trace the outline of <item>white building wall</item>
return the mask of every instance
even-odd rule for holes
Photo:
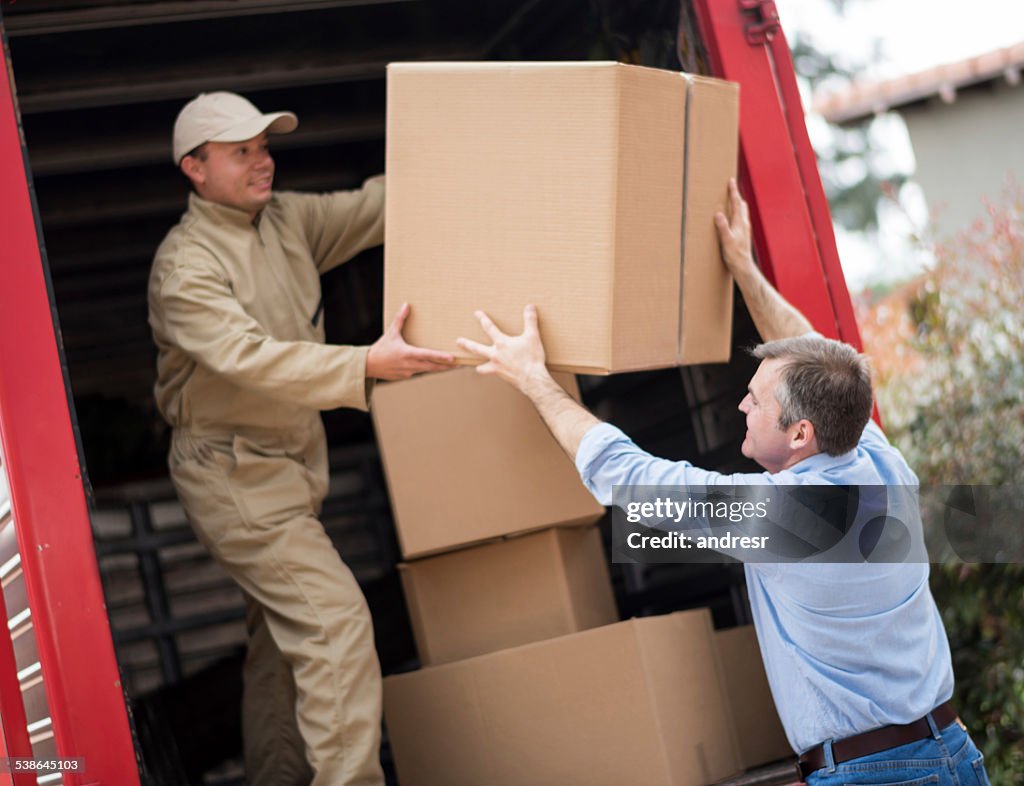
[[[900,110],[907,124],[917,162],[915,178],[923,188],[933,219],[932,229],[939,240],[966,228],[984,212],[983,197],[998,201],[1003,193],[1007,176],[1011,175],[1024,184],[1024,85],[1011,86],[1001,80],[988,86],[974,88],[958,93],[954,103],[946,104],[936,98],[923,105],[906,107]]]

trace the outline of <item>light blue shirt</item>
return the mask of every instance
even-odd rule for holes
[[[928,584],[929,563],[814,563],[748,563],[744,565],[750,602],[764,665],[778,712],[792,748],[799,754],[826,740],[848,737],[883,725],[908,723],[921,717],[952,696],[953,676],[948,640]],[[810,485],[917,486],[917,477],[872,421],[854,450],[840,456],[818,453],[781,472],[721,474],[681,462],[659,459],[639,449],[622,431],[606,423],[594,427],[583,437],[575,460],[584,484],[601,503],[610,505],[614,486]]]

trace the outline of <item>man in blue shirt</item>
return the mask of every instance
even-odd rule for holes
[[[949,703],[954,686],[948,640],[928,585],[928,562],[746,562],[744,571],[763,660],[779,714],[808,786],[844,786],[848,784],[988,784],[981,756]],[[460,346],[486,359],[477,371],[502,377],[529,397],[560,444],[575,461],[585,486],[604,504],[611,504],[614,486],[703,487],[721,485],[916,487],[918,479],[871,419],[872,393],[867,361],[850,346],[818,336],[806,318],[769,284],[752,260],[748,209],[733,181],[730,185],[729,216],[716,215],[724,262],[736,280],[764,343],[752,353],[762,361],[738,407],[746,416],[747,431],[740,451],[766,471],[727,475],[652,456],[638,448],[622,431],[597,419],[565,393],[547,372],[535,307],[526,306],[522,335],[505,336],[482,311],[476,314],[493,345],[459,339]]]

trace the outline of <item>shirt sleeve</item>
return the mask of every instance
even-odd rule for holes
[[[158,321],[168,340],[196,362],[241,388],[256,391],[274,399],[319,410],[347,407],[367,410],[367,388],[365,381],[366,347],[327,345],[309,341],[283,341],[272,338],[242,307],[235,297],[228,282],[212,270],[199,266],[181,265],[169,272],[160,283],[155,304],[160,311]]]
[[[618,486],[706,486],[749,483],[762,484],[768,482],[762,474],[724,474],[700,468],[686,461],[674,461],[658,458],[641,449],[619,429],[606,422],[591,428],[585,435],[577,451],[576,465],[584,484],[601,504],[612,504],[613,487]]]
[[[320,194],[291,194],[291,203],[297,211],[317,270],[322,274],[351,259],[364,250],[383,243],[385,208],[385,177],[381,175],[367,180],[360,189]]]

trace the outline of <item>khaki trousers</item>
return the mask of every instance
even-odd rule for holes
[[[198,538],[243,590],[247,598],[250,645],[244,669],[243,730],[249,786],[383,786],[379,757],[381,714],[381,678],[368,607],[354,576],[340,558],[318,518],[328,481],[326,443],[319,417],[306,432],[289,434],[198,436],[176,428],[170,454],[171,477]]]

